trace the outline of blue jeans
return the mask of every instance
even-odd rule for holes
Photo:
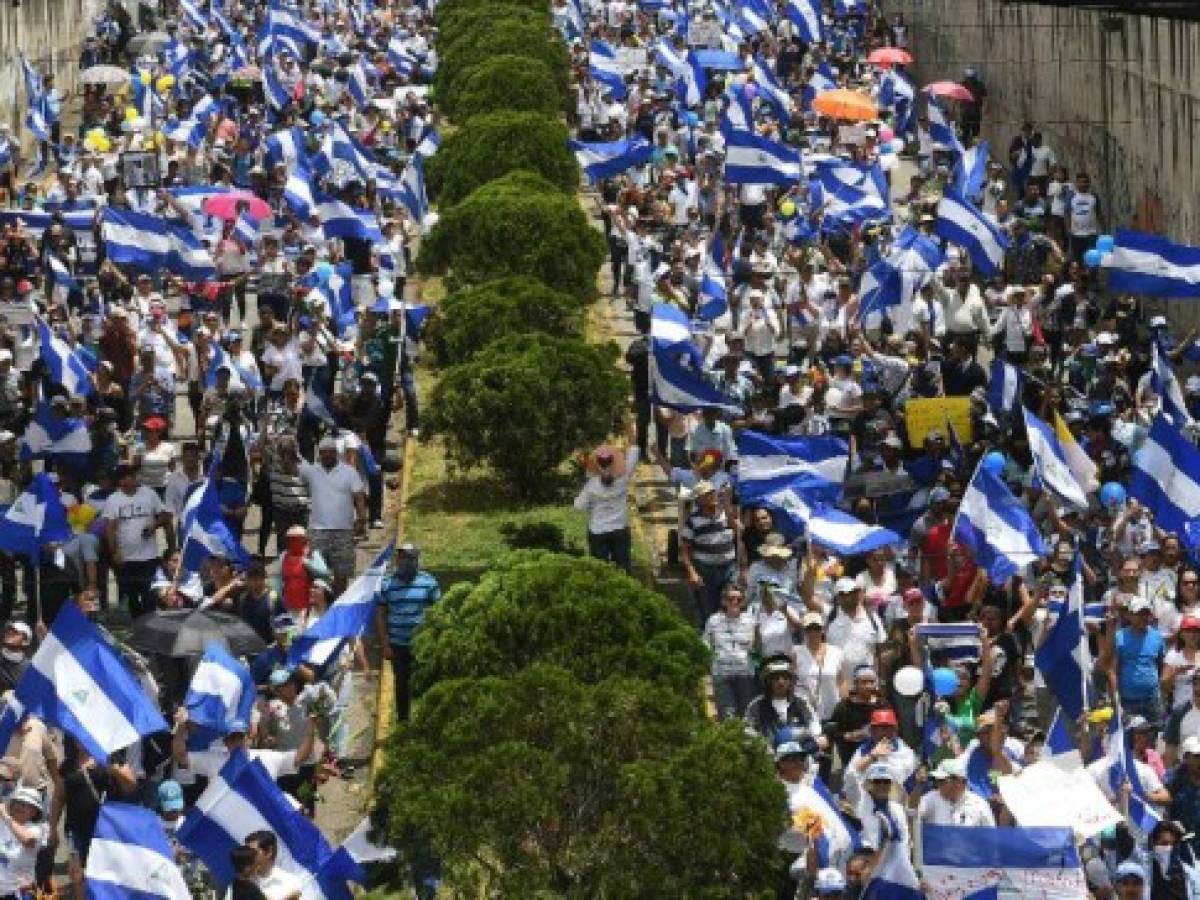
[[[694,591],[701,616],[701,625],[720,608],[720,598],[724,587],[736,578],[737,568],[735,563],[721,564],[694,563],[694,567],[704,582],[701,587]]]
[[[754,676],[748,672],[734,674],[713,675],[713,690],[718,719],[720,721],[732,718],[740,718],[744,715],[746,708],[758,691]]]

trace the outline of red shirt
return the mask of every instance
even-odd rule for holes
[[[921,546],[922,556],[929,560],[929,571],[932,579],[940,581],[946,578],[948,574],[948,548],[951,536],[952,523],[949,521],[931,526]]]

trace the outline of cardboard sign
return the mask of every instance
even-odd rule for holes
[[[940,398],[913,398],[904,405],[910,446],[918,449],[922,447],[926,436],[932,431],[939,431],[948,441],[947,420],[953,426],[959,440],[964,446],[973,440],[969,397],[944,397]]]
[[[997,783],[1000,794],[1017,823],[1022,827],[1045,826],[1071,827],[1079,839],[1086,839],[1123,820],[1121,813],[1109,802],[1091,775],[1078,761],[1078,751],[1074,751],[1068,754],[1057,755],[1054,762],[1045,761],[1034,763],[1016,776],[1001,776]]]

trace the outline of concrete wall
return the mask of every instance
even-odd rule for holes
[[[43,73],[54,71],[57,89],[66,97],[76,92],[79,54],[88,25],[84,15],[84,0],[20,0],[19,6],[8,0],[0,0],[0,120],[12,126],[15,133],[28,132],[23,126],[26,100],[19,54],[23,52],[28,60]]]
[[[916,72],[921,84],[944,78],[958,80],[966,66],[975,66],[989,89],[989,104],[985,114],[984,135],[1002,155],[1023,121],[1032,120],[1073,173],[1085,167],[1106,203],[1109,227],[1122,224],[1162,233],[1178,241],[1200,246],[1200,24],[993,0],[883,0],[889,16],[900,10],[910,25]]]

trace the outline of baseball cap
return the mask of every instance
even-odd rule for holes
[[[888,708],[873,710],[870,719],[870,726],[897,726],[898,722],[895,712]]]
[[[840,893],[846,889],[846,880],[842,873],[836,868],[825,868],[818,872],[813,885],[814,892],[818,895]]]
[[[165,812],[178,812],[183,810],[185,806],[183,790],[179,782],[169,779],[162,782],[158,789],[158,800],[160,809]]]
[[[1184,616],[1182,619],[1179,627],[1181,631],[1184,630],[1200,630],[1200,618],[1193,616]]]
[[[787,741],[779,745],[774,752],[774,759],[777,762],[789,757],[802,756],[808,756],[807,752],[799,742],[793,741]]]
[[[866,770],[866,782],[882,780],[894,781],[895,777],[891,767],[885,763],[874,763]]]
[[[1121,881],[1132,878],[1140,881],[1145,882],[1145,872],[1142,866],[1132,860],[1126,860],[1117,867],[1116,874],[1116,881]]]
[[[1185,739],[1181,746],[1181,751],[1183,755],[1200,755],[1200,736],[1192,735]]]
[[[804,614],[801,620],[801,624],[802,630],[812,627],[817,627],[819,628],[824,626],[824,620],[819,612],[811,611]]]
[[[858,590],[858,584],[854,579],[847,577],[840,577],[835,584],[834,593],[839,594],[850,593]]]
[[[956,758],[950,758],[942,761],[931,773],[931,777],[935,780],[941,780],[952,777],[965,779],[967,776],[966,765],[960,760]]]
[[[692,493],[693,497],[698,497],[715,492],[715,487],[710,481],[704,480],[700,480],[693,486]]]
[[[1142,597],[1136,597],[1128,604],[1128,611],[1134,614],[1151,611],[1152,607],[1149,601]]]
[[[924,593],[920,588],[914,587],[905,590],[902,595],[902,602],[906,604],[918,602],[924,600]]]
[[[838,366],[849,367],[853,365],[853,360],[851,356],[843,354],[834,358],[833,363],[834,366]]]
[[[937,486],[932,489],[929,493],[929,503],[934,504],[948,501],[952,498],[950,493],[945,487]]]
[[[33,636],[30,626],[25,622],[13,620],[8,622],[5,626],[6,630],[14,631],[21,634],[27,643],[32,642]]]

